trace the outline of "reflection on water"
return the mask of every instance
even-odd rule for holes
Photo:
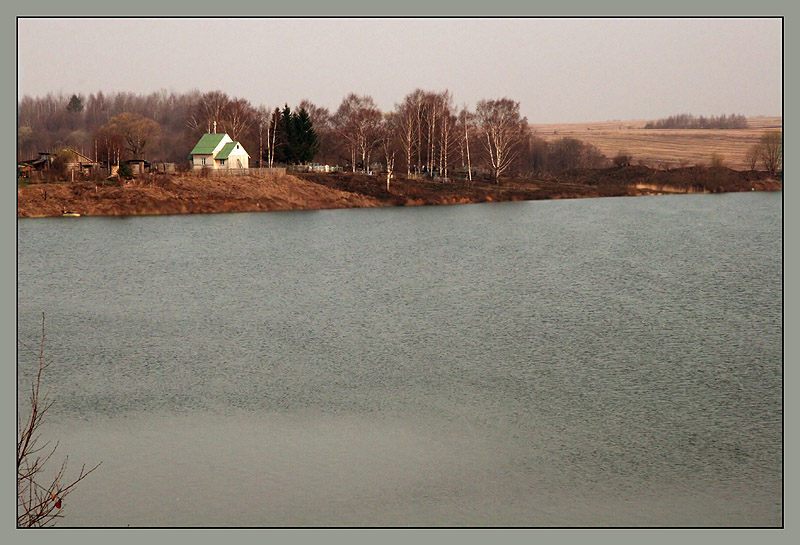
[[[47,312],[53,410],[49,429],[72,460],[104,464],[71,498],[63,526],[779,526],[782,512],[781,195],[758,194],[481,205],[459,207],[119,219],[88,218],[82,223],[22,219],[19,224],[19,337],[35,341],[41,311]],[[20,388],[30,378],[21,353]],[[74,268],[63,268],[64,259],[78,255]]]

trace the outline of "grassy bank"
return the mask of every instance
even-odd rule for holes
[[[214,213],[227,212],[457,204],[488,202],[684,193],[713,193],[737,191],[770,191],[782,189],[781,181],[770,178],[765,172],[737,171],[725,168],[695,167],[663,171],[641,166],[619,168],[575,170],[555,176],[504,180],[498,185],[481,181],[452,180],[444,183],[427,179],[394,178],[388,191],[383,177],[347,173],[321,174],[310,173],[280,176],[248,175],[242,176],[152,175],[126,183],[84,182],[18,185],[18,217],[37,217],[60,216],[67,210],[90,216]]]

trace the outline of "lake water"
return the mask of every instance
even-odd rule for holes
[[[35,349],[45,312],[49,367],[45,379],[54,403],[43,431],[69,459],[73,474],[82,463],[103,465],[68,497],[59,526],[528,526],[779,526],[783,523],[782,424],[782,196],[779,192],[527,202],[462,206],[120,218],[24,219],[18,221],[18,337]],[[23,405],[36,358],[21,346],[18,364],[20,400]]]

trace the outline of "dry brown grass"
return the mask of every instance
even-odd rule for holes
[[[107,215],[178,214],[246,211],[313,209],[384,206],[379,200],[360,194],[329,188],[289,175],[213,176],[205,177],[189,174],[145,177],[120,186],[83,182],[52,184],[33,184],[17,189],[18,217],[60,216],[63,209],[90,216]]]
[[[565,137],[572,137],[594,145],[610,158],[622,152],[632,155],[632,164],[641,164],[656,168],[672,168],[685,166],[710,165],[715,155],[722,158],[725,166],[739,170],[748,169],[747,151],[758,142],[765,131],[782,129],[782,117],[750,117],[747,129],[716,130],[673,129],[667,130],[643,129],[648,120],[558,124],[532,124],[531,128],[537,136],[549,141]]]

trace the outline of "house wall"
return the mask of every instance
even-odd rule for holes
[[[212,155],[194,155],[192,158],[192,169],[201,169],[205,167],[210,168],[217,168],[214,160]],[[206,158],[206,163],[204,166],[201,159]]]
[[[223,168],[234,169],[238,169],[249,168],[248,161],[248,156],[244,149],[240,146],[240,147],[237,151],[236,149],[232,151],[227,159]]]

